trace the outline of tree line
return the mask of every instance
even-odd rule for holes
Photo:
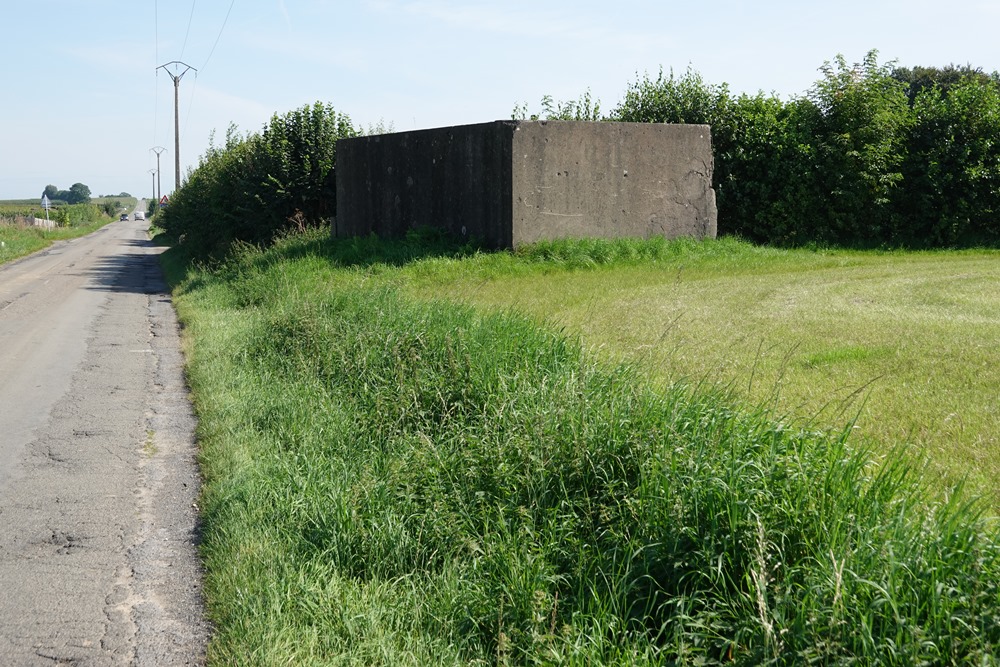
[[[969,66],[905,68],[878,62],[878,51],[870,51],[861,63],[849,64],[841,55],[823,65],[820,79],[803,95],[784,100],[772,94],[732,94],[726,84],[707,83],[696,70],[637,78],[607,116],[589,93],[566,103],[543,97],[541,114],[528,115],[526,105],[514,109],[514,117],[632,122],[708,123],[712,128],[720,232],[770,244],[917,248],[998,245],[1000,234],[1000,77]],[[326,224],[336,211],[335,164],[336,140],[365,133],[330,105],[318,103],[272,118],[259,133],[241,134],[231,127],[222,146],[211,146],[163,214],[160,224],[170,234],[185,241],[195,255],[221,254],[234,242],[265,244],[286,230]]]
[[[46,185],[41,196],[48,198],[50,202],[54,203],[79,204],[86,204],[91,202],[91,191],[89,187],[82,183],[76,183],[71,186],[69,190],[60,190],[54,185]]]

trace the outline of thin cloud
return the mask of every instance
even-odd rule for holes
[[[284,19],[287,28],[289,33],[293,32],[292,31],[292,25],[291,20],[286,4],[283,0],[278,0],[278,6],[281,13]]]

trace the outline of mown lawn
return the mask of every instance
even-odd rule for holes
[[[332,241],[324,230],[284,240],[274,250],[245,249],[215,269],[185,265],[176,248],[165,255],[184,329],[190,381],[200,424],[206,593],[214,628],[210,664],[329,664],[330,665],[988,664],[1000,653],[1000,535],[989,509],[940,479],[928,480],[905,454],[756,408],[717,386],[737,387],[729,367],[710,362],[649,374],[656,344],[647,353],[619,341],[645,341],[625,312],[641,312],[660,322],[648,329],[670,335],[667,313],[650,316],[652,301],[685,295],[689,309],[708,299],[698,298],[699,279],[707,285],[743,271],[743,283],[775,274],[774,289],[825,261],[827,271],[872,262],[867,256],[818,256],[763,250],[730,242],[538,245],[521,255],[476,255],[426,238],[393,244],[374,240]],[[867,349],[862,341],[784,354],[784,367],[850,363],[880,357],[850,350]],[[605,311],[602,291],[625,297],[650,289],[632,311],[618,310],[618,325],[585,329]],[[559,318],[558,308],[575,302],[581,323]],[[740,318],[715,316],[719,326],[737,327]],[[690,356],[706,345],[674,343]]]

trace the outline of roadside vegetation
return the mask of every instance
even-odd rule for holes
[[[558,287],[558,280],[629,270],[606,243],[583,243],[572,252],[606,268],[575,269],[536,257],[477,255],[427,239],[398,243],[365,240],[333,241],[323,229],[283,240],[267,252],[245,247],[214,270],[183,268],[176,250],[169,251],[178,310],[185,325],[190,380],[197,406],[205,483],[202,506],[209,609],[216,628],[210,659],[217,664],[601,664],[728,663],[979,664],[1000,652],[1000,536],[986,509],[959,488],[934,485],[904,453],[857,438],[740,401],[708,380],[646,383],[641,363],[612,365],[585,351],[581,341],[509,310],[499,312],[406,295],[488,264]],[[734,255],[755,256],[751,247],[734,250],[724,242],[676,243],[633,248],[720,274]],[[765,250],[754,260],[763,271],[803,261]]]
[[[25,223],[25,218],[44,217],[45,211],[38,206],[31,207],[18,204],[0,204],[0,265],[43,249],[56,241],[80,237],[90,233],[117,218],[117,214],[113,217],[104,211],[104,207],[93,204],[66,205],[50,211],[50,216],[58,225],[52,228],[38,227]]]
[[[883,452],[897,445],[907,448],[912,461],[930,463],[927,473],[968,480],[1000,511],[1000,416],[996,409],[996,387],[1000,386],[1000,352],[992,342],[1000,339],[1000,252],[993,250],[896,252],[767,248],[724,238],[706,247],[696,242],[549,242],[519,250],[516,256],[495,253],[461,261],[440,260],[406,270],[405,292],[418,297],[441,298],[500,311],[515,310],[581,338],[586,348],[607,361],[637,364],[645,378],[657,382],[709,383],[752,405],[768,406],[777,418],[795,415],[825,429],[852,423],[853,436],[878,442]]]
[[[544,97],[541,113],[529,114],[526,105],[514,107],[514,118],[660,123],[709,123],[715,160],[713,183],[718,203],[718,232],[764,245],[789,247],[907,248],[911,249],[997,247],[1000,235],[1000,75],[971,67],[907,68],[878,62],[878,52],[870,51],[860,63],[849,63],[841,55],[821,66],[821,78],[804,94],[786,101],[765,93],[733,95],[726,84],[707,83],[697,72],[647,74],[628,85],[622,100],[606,115],[588,93],[566,103]],[[174,194],[161,224],[173,238],[187,242],[192,256],[222,257],[234,243],[267,244],[285,231],[324,225],[336,212],[336,140],[364,133],[330,105],[318,103],[273,117],[259,132],[242,133],[229,127],[223,146],[211,146],[183,188]]]
[[[608,117],[588,95],[567,103],[543,99],[544,118],[712,124],[720,240],[561,241],[490,254],[419,229],[405,239],[330,239],[328,224],[336,209],[335,140],[360,133],[348,117],[321,103],[273,117],[260,133],[227,132],[156,218],[162,239],[176,246],[163,255],[183,323],[204,477],[201,511],[213,664],[473,665],[810,664],[994,664],[1000,652],[1000,546],[995,349],[1000,323],[995,248],[1000,238],[1000,76],[965,67],[907,69],[879,63],[873,51],[861,63],[827,62],[814,89],[794,100],[732,94],[693,73],[637,79]]]
[[[338,112],[330,105],[318,103],[280,115],[275,114],[260,132],[241,134],[234,126],[228,129],[223,146],[211,146],[183,187],[172,195],[169,207],[162,212],[159,223],[172,238],[187,245],[187,250],[196,257],[223,256],[234,243],[267,244],[286,231],[319,226],[335,214],[336,189],[335,172],[336,140],[358,134],[348,116]]]
[[[51,203],[48,211],[40,204],[41,199],[0,201],[0,264],[32,253],[45,248],[55,241],[83,236],[133,210],[138,200],[126,192],[120,194],[91,198],[89,187],[81,183],[76,183],[68,190],[59,190],[55,185],[47,185],[42,193]],[[49,229],[33,226],[34,218],[51,220],[56,227]]]

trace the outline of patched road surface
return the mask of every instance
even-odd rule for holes
[[[176,318],[156,259],[160,250],[147,241],[146,222],[116,222],[87,237],[54,245],[46,251],[0,268],[0,665],[202,665],[209,631],[203,613],[200,564],[197,558],[196,502],[199,485],[194,442],[194,420],[184,384]]]

